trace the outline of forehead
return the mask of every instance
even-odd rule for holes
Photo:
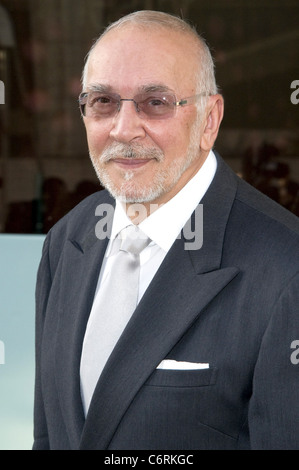
[[[182,33],[163,28],[158,30],[147,27],[126,26],[117,30],[112,30],[99,41],[92,52],[88,63],[86,79],[86,86],[101,84],[108,85],[118,91],[127,89],[129,91],[136,90],[149,84],[158,84],[169,88],[178,93],[191,93],[195,92],[198,67],[198,55],[195,40],[187,35]]]

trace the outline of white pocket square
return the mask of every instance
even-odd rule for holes
[[[170,370],[192,370],[209,369],[209,364],[207,363],[198,363],[181,361],[169,360],[165,359],[167,360],[163,360],[158,366],[157,369]]]

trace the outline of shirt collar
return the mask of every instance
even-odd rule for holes
[[[151,214],[139,224],[140,229],[156,244],[166,252],[168,251],[206,192],[212,181],[216,172],[217,166],[217,162],[214,152],[210,151],[208,156],[200,169],[194,176],[174,197]],[[110,239],[114,240],[119,232],[124,228],[132,223],[120,202],[116,200],[116,205],[111,234]]]

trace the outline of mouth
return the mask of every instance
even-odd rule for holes
[[[133,159],[121,158],[117,158],[112,160],[111,161],[116,164],[123,169],[124,169],[128,170],[141,168],[151,161],[153,159],[137,159],[139,158]]]

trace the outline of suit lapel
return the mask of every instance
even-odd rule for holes
[[[226,230],[231,210],[235,200],[238,183],[238,178],[235,174],[218,155],[215,151],[218,167],[212,183],[201,202],[203,209],[203,245],[201,249],[189,251],[196,273],[206,273],[220,268],[222,261],[223,247],[226,234]]]
[[[107,449],[112,438],[123,415],[140,388],[157,366],[167,355],[208,304],[238,273],[238,269],[230,266],[221,269],[223,241],[228,218],[235,195],[237,183],[231,171],[226,169],[220,161],[220,167],[208,194],[203,201],[204,209],[204,227],[203,246],[200,250],[188,251],[184,249],[185,238],[176,240],[139,304],[109,359],[98,382],[90,407],[84,428],[80,445],[80,449]],[[218,182],[220,176],[222,183]]]
[[[82,344],[87,323],[98,279],[100,269],[107,245],[108,239],[101,241],[96,239],[94,227],[82,244],[72,240],[68,240],[65,248],[64,259],[69,260],[62,267],[62,271],[60,291],[57,300],[57,306],[59,310],[59,324],[57,329],[56,354],[56,373],[57,387],[62,411],[72,446],[78,448],[81,435],[85,420],[80,393],[80,377],[79,373]]]

